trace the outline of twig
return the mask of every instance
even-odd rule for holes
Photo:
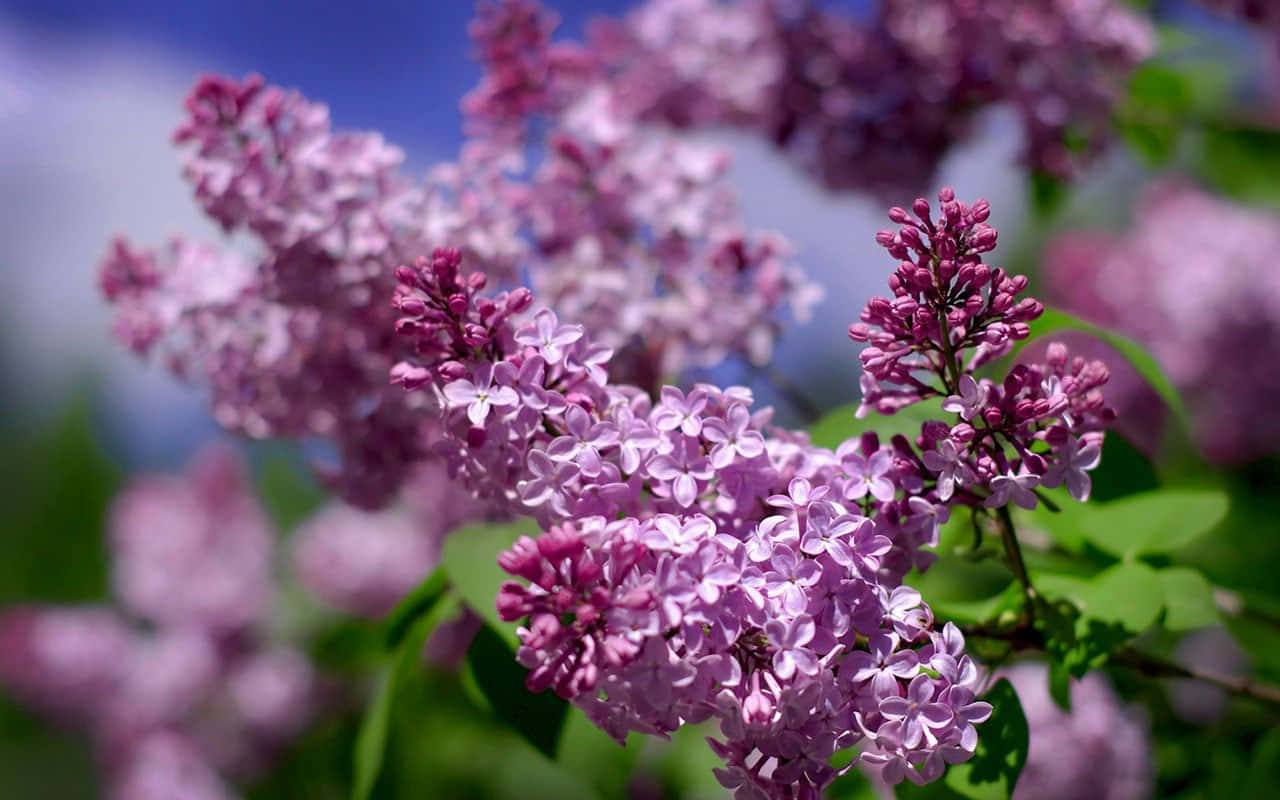
[[[1027,571],[1016,535],[1011,515],[1007,505],[999,507],[997,514],[1002,542],[1011,567],[1020,583],[1026,596],[1028,617],[1033,614],[1035,602],[1038,596]]]
[[[1161,658],[1129,646],[1112,655],[1112,662],[1135,670],[1151,677],[1191,679],[1214,685],[1234,694],[1265,702],[1280,707],[1280,687],[1258,682],[1246,676],[1226,675],[1209,670],[1187,667]]]

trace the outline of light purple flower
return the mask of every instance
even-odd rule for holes
[[[718,469],[722,469],[730,464],[737,455],[745,459],[755,458],[765,452],[764,439],[758,431],[752,429],[750,414],[744,405],[734,405],[729,408],[725,419],[714,418],[706,421],[703,426],[702,435],[715,444],[710,453],[711,464]]]
[[[766,634],[776,649],[773,658],[773,672],[780,680],[787,680],[797,673],[805,675],[816,675],[819,670],[819,659],[805,646],[812,641],[817,631],[813,619],[805,615],[800,615],[791,621],[771,620],[765,627]]]
[[[849,477],[844,493],[845,498],[851,500],[859,500],[869,493],[878,500],[885,502],[892,500],[897,490],[889,476],[894,468],[892,452],[882,449],[877,451],[868,458],[857,452],[849,452],[844,455],[841,461],[842,468]]]
[[[455,407],[466,406],[468,419],[475,425],[483,424],[492,407],[506,407],[515,406],[519,401],[519,395],[509,386],[493,386],[494,364],[484,363],[477,366],[473,374],[474,380],[460,379],[446,384],[443,389],[443,394],[450,404]]]
[[[517,332],[515,336],[516,341],[526,346],[538,348],[540,355],[551,365],[560,363],[564,355],[564,348],[582,338],[585,330],[579,325],[559,324],[555,314],[551,310],[544,309],[535,316],[533,323]]]
[[[933,702],[935,688],[933,679],[921,673],[911,680],[905,697],[892,696],[882,699],[879,704],[879,711],[885,719],[897,723],[897,731],[902,744],[908,748],[916,748],[923,740],[931,745],[936,744],[938,732],[952,726],[954,714],[950,706],[939,702]]]
[[[991,494],[984,502],[984,507],[997,508],[1006,505],[1011,501],[1023,508],[1030,510],[1037,506],[1037,498],[1032,490],[1040,483],[1040,477],[1024,470],[1018,473],[1009,472],[1003,475],[995,475],[990,482]]]
[[[974,474],[954,441],[948,437],[938,441],[934,450],[924,451],[921,456],[925,467],[933,472],[938,473],[936,481],[939,500],[946,501],[952,497],[957,486],[963,486],[974,482]]]
[[[1055,488],[1065,482],[1072,497],[1081,502],[1088,500],[1091,489],[1091,479],[1087,471],[1095,468],[1099,465],[1102,453],[1100,445],[1092,440],[1081,446],[1081,440],[1068,435],[1067,439],[1058,451],[1054,453],[1050,467],[1043,477],[1043,485],[1050,488]]]
[[[942,402],[942,410],[951,413],[958,413],[964,421],[970,421],[981,411],[985,398],[977,382],[972,376],[965,374],[960,377],[959,384],[959,395],[948,395]]]

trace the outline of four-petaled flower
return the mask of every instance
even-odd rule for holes
[[[1037,498],[1032,490],[1040,483],[1040,477],[1027,471],[1025,467],[1020,473],[1015,474],[1011,471],[1003,475],[996,475],[990,481],[991,495],[983,502],[987,508],[996,508],[1006,505],[1011,501],[1023,508],[1031,510],[1037,506]]]
[[[954,712],[948,704],[933,701],[935,689],[933,681],[928,675],[920,674],[911,680],[905,697],[893,696],[882,699],[879,704],[879,711],[883,717],[896,725],[898,735],[903,746],[909,749],[917,747],[923,739],[932,745],[937,743],[936,732],[951,726],[954,720]]]
[[[980,412],[985,399],[984,393],[979,385],[972,376],[965,374],[960,377],[958,389],[960,394],[947,396],[942,403],[942,410],[960,415],[963,420],[970,421]]]
[[[892,500],[896,492],[896,487],[890,478],[894,465],[892,452],[882,449],[872,454],[869,458],[854,450],[850,450],[841,454],[841,466],[849,479],[844,492],[845,499],[860,500],[869,493],[878,500],[885,502]]]
[[[515,334],[516,341],[524,345],[537,348],[548,364],[558,364],[564,356],[564,347],[577,341],[583,337],[584,331],[581,325],[559,324],[556,315],[548,309],[544,309],[536,315],[532,325],[525,327]]]
[[[452,406],[467,406],[467,418],[475,425],[481,425],[488,415],[491,407],[507,407],[516,405],[519,401],[519,395],[511,386],[493,385],[494,365],[489,363],[481,363],[473,373],[474,380],[460,379],[446,384],[442,390],[445,398]]]
[[[1065,483],[1071,496],[1075,499],[1082,502],[1088,499],[1091,491],[1091,479],[1086,470],[1097,468],[1101,458],[1101,448],[1096,441],[1089,441],[1081,446],[1082,440],[1069,436],[1054,457],[1052,464],[1043,477],[1043,485],[1050,488],[1055,488]]]

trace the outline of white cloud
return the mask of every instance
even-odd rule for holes
[[[157,244],[176,230],[212,236],[217,234],[201,216],[178,176],[179,159],[168,137],[179,120],[182,98],[199,68],[178,55],[137,42],[85,36],[47,35],[0,22],[0,310],[5,321],[0,348],[7,371],[5,396],[18,404],[19,418],[32,419],[53,411],[87,376],[98,381],[112,417],[123,422],[130,449],[142,454],[175,440],[190,442],[191,430],[206,431],[204,400],[157,368],[146,367],[116,345],[109,335],[110,314],[96,287],[95,265],[113,235],[123,232],[140,243]]]

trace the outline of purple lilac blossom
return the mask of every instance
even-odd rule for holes
[[[828,187],[870,190],[884,196],[920,190],[949,146],[965,137],[976,112],[998,103],[1011,104],[1021,116],[1026,164],[1061,177],[1070,177],[1106,147],[1111,109],[1122,95],[1128,73],[1154,49],[1154,32],[1143,19],[1112,0],[986,0],[886,0],[865,20],[815,3],[760,0],[653,0],[621,20],[597,23],[590,40],[596,55],[613,71],[619,99],[630,113],[682,127],[730,125],[760,130]]]
[[[196,456],[184,477],[143,476],[127,487],[111,515],[109,540],[115,573],[116,606],[92,608],[22,607],[0,612],[0,682],[25,703],[89,735],[95,744],[110,797],[120,800],[185,797],[201,800],[233,797],[229,783],[256,775],[315,712],[316,677],[305,655],[267,633],[273,591],[270,567],[275,534],[249,490],[242,465],[227,449],[214,448]]]
[[[942,410],[956,415],[952,423],[931,421],[922,426],[917,457],[925,475],[935,480],[938,501],[975,505],[1036,507],[1036,487],[1065,485],[1076,500],[1088,499],[1091,487],[1088,471],[1099,465],[1103,428],[1116,414],[1105,406],[1100,388],[1110,375],[1104,363],[1070,357],[1064,345],[1050,343],[1042,363],[1018,364],[1000,381],[974,378],[972,371],[1010,353],[1016,341],[1028,339],[1031,323],[1043,313],[1043,305],[1028,296],[1018,300],[1028,281],[984,262],[983,255],[995,248],[998,233],[987,224],[989,205],[981,199],[971,206],[956,201],[950,188],[939,192],[940,216],[935,219],[928,201],[916,199],[911,212],[895,206],[888,215],[900,229],[880,231],[876,240],[900,263],[888,282],[893,298],[873,298],[849,330],[850,339],[868,344],[859,355],[863,366],[861,417],[873,410],[889,414],[928,398],[942,398]]]
[[[1218,463],[1238,463],[1275,451],[1280,445],[1280,426],[1269,399],[1280,391],[1280,374],[1264,366],[1280,358],[1280,282],[1268,254],[1280,246],[1280,216],[1265,210],[1238,206],[1180,181],[1162,180],[1151,185],[1141,194],[1133,228],[1122,236],[1085,232],[1064,234],[1050,245],[1044,267],[1052,296],[1068,310],[1129,335],[1148,347],[1188,402],[1194,438],[1209,458]]]
[[[880,700],[903,692],[936,648],[931,614],[917,593],[899,585],[920,544],[935,538],[938,515],[910,489],[916,468],[870,437],[842,448],[842,456],[767,428],[768,411],[753,412],[748,389],[699,385],[686,392],[664,388],[656,402],[633,387],[613,385],[579,358],[594,347],[587,335],[568,337],[555,362],[547,362],[538,329],[562,329],[549,311],[521,323],[530,295],[521,291],[480,294],[481,280],[463,275],[460,253],[441,251],[399,271],[400,331],[416,339],[418,359],[397,366],[394,375],[407,388],[450,396],[450,386],[474,384],[482,372],[523,399],[517,406],[494,408],[477,424],[464,402],[440,403],[445,437],[440,446],[457,477],[491,503],[539,519],[546,531],[536,539],[524,538],[499,558],[503,568],[533,585],[508,582],[497,601],[504,619],[525,620],[518,655],[533,691],[551,688],[582,707],[595,722],[621,741],[630,730],[666,734],[689,722],[717,719],[724,739],[714,745],[727,763],[720,780],[744,793],[813,795],[837,776],[826,758],[860,740],[876,741],[900,780],[936,777],[944,763],[967,759],[977,738],[969,732],[982,713],[948,719],[933,705],[928,736],[881,713]],[[898,659],[903,683],[840,678],[859,638],[884,630],[896,647],[922,656]],[[964,684],[927,677],[916,688],[949,709],[950,697],[971,704],[977,669],[962,670]],[[730,430],[741,447],[721,449]],[[590,459],[581,459],[583,441],[593,442]],[[842,505],[851,491],[863,504]],[[895,547],[903,554],[891,562],[884,557]]]
[[[1002,674],[1014,685],[1030,728],[1030,751],[1014,792],[1014,800],[1143,800],[1153,795],[1154,771],[1147,721],[1139,708],[1123,706],[1101,672],[1091,672],[1079,681],[1073,680],[1070,687],[1071,712],[1063,712],[1049,696],[1047,666],[1028,662],[1004,670]]]
[[[769,410],[753,412],[748,389],[698,384],[687,392],[666,386],[657,399],[584,364],[584,353],[599,352],[584,328],[560,323],[550,310],[527,316],[532,294],[522,289],[484,295],[485,275],[464,272],[462,253],[443,249],[398,270],[397,331],[415,340],[414,359],[395,365],[392,380],[435,397],[444,435],[437,448],[461,482],[499,509],[533,516],[544,529],[538,538],[522,537],[498,562],[512,576],[496,600],[502,618],[523,623],[517,655],[532,691],[554,689],[621,742],[630,731],[666,735],[687,723],[717,719],[722,737],[711,744],[726,764],[717,777],[740,797],[816,796],[839,773],[827,764],[834,752],[862,742],[863,760],[889,782],[926,782],[971,756],[990,706],[974,697],[981,677],[954,625],[938,630],[920,593],[901,582],[913,565],[925,568],[947,510],[933,473],[904,436],[884,447],[873,432],[843,443],[835,453],[768,424]],[[1008,352],[1042,308],[1034,299],[1015,300],[1027,282],[981,262],[996,240],[984,201],[966,207],[944,188],[937,221],[924,200],[915,201],[917,221],[898,208],[890,216],[905,227],[876,237],[902,263],[889,282],[897,300],[874,299],[850,336],[873,345],[863,356],[875,391],[883,380],[909,401],[955,393],[974,423],[926,422],[918,444],[927,453],[946,437],[964,450],[966,485],[958,496],[952,474],[951,504],[1035,506],[1033,489],[1048,472],[1087,497],[1087,482],[1074,475],[1097,464],[1090,453],[1111,414],[1102,405],[1103,364],[1069,360],[1064,347],[1053,347],[1044,366],[1016,365],[1001,384],[973,383],[971,370]],[[472,388],[483,384],[519,398],[476,416]],[[746,449],[720,450],[730,424]],[[563,339],[549,361],[547,343]]]
[[[425,578],[438,561],[441,531],[424,525],[403,508],[371,512],[336,503],[319,511],[294,532],[292,544],[294,569],[303,585],[327,604],[352,615],[375,618],[383,615]]]

